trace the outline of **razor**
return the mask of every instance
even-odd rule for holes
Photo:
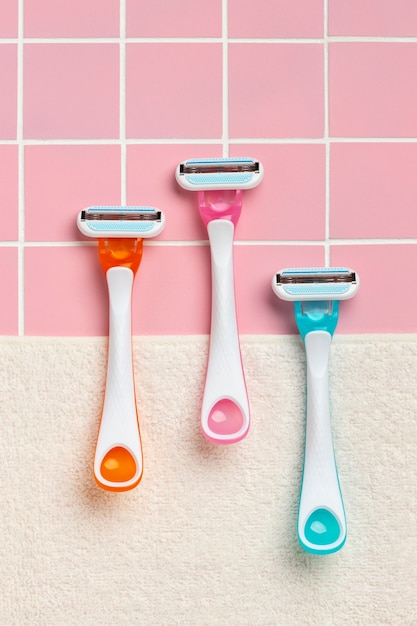
[[[242,208],[242,191],[257,186],[263,178],[263,168],[260,162],[250,158],[189,159],[177,165],[176,178],[179,185],[189,191],[196,191],[200,215],[208,231],[211,259],[212,291],[210,339],[208,361],[201,413],[201,426],[204,436],[211,442],[223,444],[238,442],[246,436],[250,425],[249,405],[242,362],[236,313],[233,260],[233,248],[234,234]]]
[[[272,285],[274,293],[281,299],[294,302],[296,324],[305,345],[307,368],[307,400],[304,463],[297,524],[299,542],[305,550],[318,554],[327,554],[335,552],[345,544],[347,529],[346,518],[336,465],[332,436],[329,402],[328,368],[331,340],[337,326],[339,310],[339,301],[351,298],[357,293],[359,286],[359,275],[350,269],[335,267],[331,268],[295,268],[283,269],[274,275]]]
[[[95,452],[93,472],[97,484],[105,490],[114,491],[125,491],[133,488],[140,482],[143,471],[143,459],[139,423],[136,405],[132,356],[131,315],[131,304],[134,279],[142,258],[143,239],[158,235],[163,230],[165,223],[164,213],[154,208],[146,206],[125,207],[111,206],[93,206],[81,211],[77,218],[77,224],[81,232],[88,237],[97,238],[99,259],[107,280],[109,299],[109,339],[106,382],[104,400]]]

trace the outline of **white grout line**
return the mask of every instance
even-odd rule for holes
[[[325,266],[330,266],[330,246],[329,242],[330,236],[330,152],[329,129],[329,57],[328,34],[328,0],[323,0],[324,6],[324,65],[323,69],[324,73],[324,131],[325,153],[325,245],[324,249],[325,259]]]
[[[78,38],[52,37],[50,38],[25,38],[24,43],[37,45],[40,44],[50,44],[54,45],[65,44],[120,44],[120,37],[99,37],[95,38],[91,37]],[[179,37],[152,38],[130,37],[125,37],[126,43],[153,44],[160,44],[183,43],[191,44],[200,43],[222,43],[222,37],[197,37],[193,38]],[[15,41],[17,39],[4,39],[3,42],[8,43]]]
[[[18,266],[18,335],[23,337],[25,328],[24,311],[25,276],[24,267],[25,257],[24,253],[25,231],[25,190],[24,167],[24,153],[23,134],[24,112],[23,106],[24,102],[23,70],[24,64],[24,48],[23,43],[24,31],[24,0],[19,0],[18,5],[18,28],[17,51],[17,135],[18,157]]]
[[[332,143],[416,143],[417,137],[377,137],[339,137],[335,136],[330,138]]]
[[[417,43],[417,37],[413,36],[394,36],[390,37],[380,36],[330,36],[329,39],[330,42],[341,43]]]
[[[228,51],[229,42],[228,35],[228,0],[222,0],[222,131],[223,157],[229,157],[229,96],[229,77],[228,66],[229,62]]]
[[[417,241],[417,238],[405,238],[398,237],[394,238],[362,238],[354,239],[356,238],[347,239],[330,239],[330,246],[337,246],[350,245],[354,246],[369,245],[416,245]]]
[[[256,145],[291,145],[348,143],[367,144],[416,144],[417,137],[338,137],[330,136],[314,138],[310,137],[292,138],[288,137],[276,138],[252,137],[228,138],[227,142],[231,145],[249,144]],[[20,138],[18,139],[0,139],[0,145],[48,146],[65,145],[69,146],[76,145],[120,145],[120,138],[86,139],[26,139]],[[148,138],[144,139],[138,138],[126,138],[124,141],[126,145],[174,145],[207,144],[218,145],[222,143],[222,137],[216,138],[198,137],[200,138]]]
[[[357,239],[299,240],[258,240],[252,239],[248,240],[240,239],[235,240],[235,244],[239,246],[287,246],[322,247],[326,245],[333,246],[361,246],[402,245],[411,245],[415,246],[417,243],[417,238],[385,238],[375,239],[371,238]],[[26,248],[84,247],[97,246],[96,240],[89,241],[28,241],[24,244]],[[165,247],[208,245],[208,240],[144,240],[144,245],[149,245]],[[0,247],[6,247],[15,248],[18,242],[12,241],[0,241]]]
[[[330,246],[366,246],[397,245],[417,245],[417,238],[411,239],[399,238],[385,239],[334,239],[311,241],[313,240],[237,240],[234,242],[238,245],[253,246],[301,246],[305,247]]]
[[[228,143],[232,145],[246,144],[261,145],[295,145],[335,143],[394,144],[416,144],[417,137],[337,137],[331,136],[327,138],[321,137],[314,138],[312,137],[304,137],[297,138],[285,137],[279,138],[251,137],[229,138]],[[73,138],[71,139],[0,139],[0,145],[18,145],[22,144],[26,146],[87,145],[120,145],[120,138],[113,138],[93,139],[83,138],[79,139]],[[202,144],[218,144],[222,143],[222,138],[214,138],[201,137],[197,138],[148,138],[144,139],[138,138],[125,138],[126,145],[177,145]]]
[[[91,139],[86,138],[56,139],[23,139],[22,144],[30,146],[51,146],[62,145],[66,146],[79,145],[120,145],[120,137],[116,138]],[[206,143],[217,144],[221,143],[221,138],[189,138],[181,139],[163,138],[129,139],[125,138],[126,145],[144,145],[148,144],[155,145],[167,145],[165,144],[177,145],[193,143],[197,144],[202,142]],[[21,142],[15,139],[10,139],[4,140],[0,139],[0,145],[14,145]]]
[[[113,37],[33,37],[35,38],[27,37],[5,37],[0,39],[0,45],[14,43],[18,43],[20,39],[27,44],[119,44],[119,37]],[[327,36],[328,41],[334,43],[417,43],[417,37],[413,36]],[[126,37],[126,43],[132,43],[149,44],[182,43],[192,44],[199,43],[223,43],[223,37],[203,37]],[[259,38],[229,38],[229,44],[314,44],[320,44],[324,43],[324,37],[264,38]]]
[[[126,135],[126,0],[120,0],[120,46],[119,44],[120,64],[119,68],[120,74],[119,80],[120,82],[120,101],[119,106],[120,140],[121,177],[120,201],[122,206],[127,204],[127,158]]]

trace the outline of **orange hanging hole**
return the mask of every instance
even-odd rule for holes
[[[133,479],[136,473],[137,469],[135,460],[131,453],[124,447],[118,446],[108,451],[102,461],[100,469],[102,477],[109,482],[119,483],[128,481]]]

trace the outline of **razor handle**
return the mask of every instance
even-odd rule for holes
[[[329,403],[328,364],[332,336],[328,331],[316,330],[307,333],[304,338],[307,366],[307,401],[304,466],[298,516],[298,536],[301,544],[308,551],[319,554],[331,553],[340,549],[346,540],[346,518],[339,484],[332,438]]]
[[[107,270],[106,275],[109,297],[109,340],[105,396],[95,453],[94,466],[94,476],[100,487],[112,491],[123,491],[134,488],[141,479],[143,467],[142,451],[135,396],[132,353],[131,318],[131,300],[134,277],[133,271],[127,267],[117,266]]]
[[[201,415],[201,425],[203,433],[208,440],[222,444],[234,443],[242,439],[247,433],[250,421],[248,400],[241,355],[236,315],[234,283],[233,252],[234,223],[226,219],[214,219],[207,224],[211,255],[212,289],[211,325],[208,363]]]

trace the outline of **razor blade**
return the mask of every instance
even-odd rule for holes
[[[93,206],[80,211],[77,220],[77,224],[80,231],[87,237],[100,238],[146,238],[153,237],[161,233],[165,225],[165,217],[162,211],[149,206]]]
[[[291,268],[283,269],[276,273],[273,279],[272,284],[273,291],[279,298],[289,301],[309,301],[342,300],[351,298],[355,295],[359,287],[359,278],[358,274],[350,269],[341,267],[320,267],[316,268]]]
[[[261,181],[263,177],[263,167],[261,163],[251,158],[245,158],[221,158],[191,159],[183,162],[178,165],[176,171],[176,179],[179,185],[188,190],[195,191],[207,190],[246,189],[252,188],[258,185]]]

